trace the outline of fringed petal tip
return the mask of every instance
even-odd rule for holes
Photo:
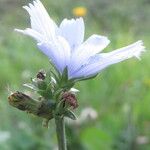
[[[28,28],[24,30],[18,29],[14,29],[14,31],[25,35],[30,35],[28,34],[29,30]]]
[[[14,29],[15,32],[24,33],[24,30],[16,29]]]
[[[29,28],[24,29],[26,30],[16,29],[14,29],[14,31],[25,35],[30,35],[30,34],[33,30]]]
[[[94,45],[102,44],[106,45],[103,47],[108,47],[106,46],[110,43],[110,39],[109,41],[108,37],[100,35],[94,34],[89,38],[94,40],[92,40]]]
[[[18,29],[14,29],[14,31],[25,35],[28,35],[28,32],[32,32],[29,30],[32,30],[28,28],[24,30]]]
[[[21,33],[25,35],[27,35],[33,38],[39,42],[43,41],[44,39],[41,34],[40,34],[34,30],[33,30],[29,28],[24,29],[26,30],[15,29],[13,30],[19,33]]]
[[[135,51],[134,56],[139,60],[141,60],[140,55],[141,57],[142,52],[145,52],[146,50],[144,44],[142,40],[140,40],[136,42],[135,45]]]
[[[110,39],[109,41],[108,37],[105,36],[101,36],[101,39],[103,39],[103,43],[107,46],[106,47],[110,44]]]
[[[29,5],[24,5],[22,8],[26,10],[31,16],[34,10],[35,8],[36,10],[38,6],[41,10],[41,7],[43,7],[43,4],[39,1],[41,0],[34,0],[33,2],[28,4]]]
[[[39,1],[41,0],[33,0],[33,2],[28,4],[30,8],[30,6],[40,5],[43,4]],[[28,6],[24,5],[26,6],[23,6],[23,7],[25,10]]]
[[[62,22],[64,24],[68,23],[69,24],[75,23],[79,21],[79,22],[83,22],[84,24],[83,18],[81,17],[77,17],[79,18],[71,18],[73,19],[64,18]]]

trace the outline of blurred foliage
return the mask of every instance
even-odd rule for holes
[[[99,116],[94,124],[81,127],[81,129],[68,127],[68,139],[70,150],[97,150],[101,149],[106,150],[150,150],[150,111],[149,107],[150,101],[150,74],[149,67],[150,69],[149,50],[143,54],[141,62],[133,59],[113,66],[104,71],[95,79],[82,82],[76,86],[80,91],[78,98],[80,106],[76,113],[79,115],[82,109],[89,106],[94,108],[98,112]],[[43,150],[54,149],[56,146],[56,137],[54,129],[54,124],[52,121],[48,130],[42,128],[41,124],[42,120],[16,110],[8,105],[7,98],[11,91],[15,91],[17,89],[24,91],[22,84],[29,81],[31,77],[35,75],[41,68],[48,69],[49,67],[49,63],[47,58],[37,50],[35,43],[29,38],[14,32],[13,33],[14,28],[24,28],[29,26],[29,17],[22,7],[32,0],[0,0],[0,70],[1,68],[0,79],[0,131],[8,131],[11,134],[7,138],[0,132],[0,149],[5,150]],[[129,44],[139,39],[143,40],[147,50],[150,48],[150,38],[149,34],[150,16],[150,0],[96,0],[42,0],[49,12],[51,17],[59,24],[64,17],[71,18],[73,17],[73,9],[76,7],[84,7],[87,9],[87,13],[84,17],[86,29],[86,37],[87,37],[94,33],[105,35],[109,37],[112,42],[108,48],[104,51],[109,51]],[[73,137],[72,142],[70,142]]]

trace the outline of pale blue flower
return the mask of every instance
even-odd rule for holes
[[[106,53],[100,53],[110,42],[107,37],[98,35],[95,34],[91,36],[84,42],[84,22],[82,18],[67,20],[69,19],[64,19],[58,27],[55,22],[50,18],[47,12],[42,4],[39,0],[37,0],[32,3],[34,4],[29,4],[29,6],[22,7],[27,10],[30,16],[31,23],[31,27],[24,30],[20,30],[16,29],[17,31],[30,36],[37,40],[37,45],[40,50],[46,55],[55,66],[57,70],[61,73],[67,67],[69,79],[76,78],[84,78],[91,77],[97,74],[102,70],[107,67],[111,65],[136,56],[139,60],[141,52],[144,51],[143,41],[138,41],[126,47],[121,48],[112,52]]]

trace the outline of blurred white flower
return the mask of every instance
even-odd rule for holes
[[[138,136],[136,140],[137,144],[141,144],[140,145],[144,144],[148,144],[149,142],[149,138],[146,136]]]
[[[77,120],[73,120],[67,119],[67,123],[74,126],[78,126],[87,122],[96,120],[98,116],[98,113],[97,112],[94,108],[90,107],[86,107],[88,108],[84,108],[81,112]]]
[[[0,131],[0,143],[5,142],[11,137],[11,135],[9,131]]]
[[[86,107],[88,108],[83,109],[80,115],[80,120],[95,120],[98,116],[98,114],[96,110],[90,107]]]
[[[26,132],[31,134],[33,132],[31,128],[30,128],[26,122],[22,121],[18,122],[18,128],[22,130],[26,131]]]
[[[27,10],[30,16],[31,23],[31,27],[24,30],[15,29],[17,31],[32,37],[37,41],[37,45],[40,50],[48,57],[55,66],[57,70],[61,73],[63,73],[64,69],[67,68],[68,74],[69,79],[76,79],[93,77],[102,71],[102,70],[111,65],[125,60],[134,57],[140,59],[140,55],[144,50],[143,41],[138,41],[130,45],[108,53],[100,53],[110,42],[107,37],[98,35],[95,34],[91,36],[84,42],[84,22],[82,18],[67,20],[69,19],[64,19],[58,27],[55,22],[51,19],[46,10],[42,4],[39,0],[35,0],[32,5],[30,2],[29,6],[22,7]]]

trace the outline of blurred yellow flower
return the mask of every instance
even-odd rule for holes
[[[80,17],[85,16],[87,13],[87,8],[83,7],[75,7],[72,11],[75,16]]]

